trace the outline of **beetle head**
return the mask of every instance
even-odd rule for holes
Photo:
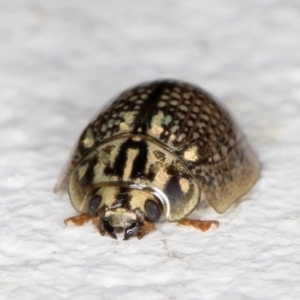
[[[124,241],[134,236],[141,238],[154,228],[154,222],[158,221],[161,215],[162,207],[160,203],[153,194],[146,191],[127,187],[107,186],[109,187],[103,187],[97,190],[89,201],[89,213],[95,218],[99,230],[102,235],[108,234],[113,238],[117,239],[117,233],[124,231]]]

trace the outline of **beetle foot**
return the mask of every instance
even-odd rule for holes
[[[93,217],[88,213],[82,213],[82,214],[68,218],[64,220],[65,225],[68,225],[69,222],[71,222],[75,225],[77,226],[81,226],[88,222],[89,221],[93,219]]]
[[[218,228],[219,227],[219,223],[220,222],[211,220],[207,221],[198,220],[188,219],[183,219],[178,222],[178,223],[183,226],[188,227],[193,227],[204,232],[210,229],[212,225],[214,225]]]
[[[146,235],[151,231],[155,229],[155,227],[154,223],[149,222],[145,221],[144,222],[140,224],[140,226],[139,230],[137,234],[137,238],[140,239],[144,237]]]

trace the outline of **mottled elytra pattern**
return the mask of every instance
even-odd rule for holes
[[[89,125],[82,133],[66,173],[65,184],[69,179],[69,191],[74,207],[81,212],[85,212],[94,189],[100,187],[101,205],[116,207],[117,202],[120,208],[133,212],[129,209],[144,210],[144,205],[135,199],[144,197],[144,201],[150,200],[140,190],[157,192],[153,201],[159,198],[169,221],[179,220],[186,216],[195,208],[203,194],[216,211],[221,213],[250,190],[258,178],[260,170],[258,158],[234,121],[224,108],[208,93],[200,88],[184,82],[168,80],[162,80],[142,84],[123,92],[101,113]],[[110,212],[116,222],[124,222],[129,226],[130,222],[121,218],[122,213]],[[118,187],[108,189],[109,185],[126,187],[126,191],[118,195],[112,191]],[[95,200],[89,207],[95,215]],[[140,191],[138,195],[131,191],[136,188]],[[110,195],[114,200],[104,200]]]
[[[140,133],[154,137],[170,148],[187,161],[206,163],[214,163],[220,160],[226,156],[229,149],[233,147],[240,139],[242,135],[224,109],[219,105],[215,101],[211,95],[199,88],[182,82],[174,81],[156,81],[138,86],[123,93],[102,113],[92,122],[87,130],[92,130],[93,135],[98,143],[114,136],[126,133]],[[86,134],[82,134],[81,140],[86,139]],[[87,149],[84,147],[80,147],[81,152]],[[85,153],[78,153],[81,156]],[[192,168],[196,164],[191,164]],[[89,131],[88,135],[92,135]]]

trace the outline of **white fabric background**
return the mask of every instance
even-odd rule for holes
[[[0,230],[0,299],[7,299],[193,299],[300,299],[300,209],[299,204],[300,124],[300,2],[296,0],[217,0],[205,1],[155,0],[149,1],[53,0],[49,1],[27,0],[0,0]],[[53,195],[52,190],[57,176],[79,134],[86,124],[109,99],[128,87],[141,82],[159,78],[176,78],[198,84],[218,97],[237,119],[259,155],[263,168],[260,180],[253,190],[240,202],[223,215],[219,215],[203,202],[194,215],[203,219],[218,219],[221,223],[219,229],[204,233],[163,222],[157,224],[157,230],[141,240],[117,241],[101,236],[91,224],[78,228],[64,226],[63,220],[75,214],[67,195]]]

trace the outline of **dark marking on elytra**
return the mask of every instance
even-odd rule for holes
[[[139,151],[133,162],[132,169],[130,176],[133,179],[139,178],[143,178],[145,174],[146,164],[147,164],[148,152],[148,146],[146,142],[141,140],[137,146],[137,148]]]
[[[195,163],[190,161],[185,161],[185,163],[188,169],[191,170],[195,169],[196,167]]]
[[[123,177],[127,161],[131,157],[128,157],[128,150],[133,149],[138,150],[138,154],[133,162],[132,170],[130,176],[132,179],[141,178],[145,177],[145,170],[147,162],[148,152],[148,147],[146,142],[142,140],[143,141],[135,141],[129,138],[121,145],[119,152],[115,160],[113,167],[107,166],[105,167],[104,172],[107,175],[117,176],[121,179]]]
[[[169,175],[175,177],[173,176],[178,177],[179,175],[179,174],[178,170],[174,164],[170,164],[166,169],[166,173]]]
[[[89,207],[88,209],[90,214],[94,217],[98,216],[97,215],[98,208],[101,202],[102,198],[100,195],[94,195],[91,199],[89,203]]]
[[[181,199],[183,195],[179,181],[179,178],[175,176],[172,176],[168,181],[164,189],[164,191],[169,199],[171,200],[169,201],[175,202]]]
[[[103,152],[108,155],[110,155],[112,151],[115,147],[114,145],[109,145],[107,146],[103,149]]]
[[[166,168],[166,173],[171,176],[165,186],[164,191],[171,201],[176,201],[180,199],[183,195],[179,181],[180,177],[182,176],[187,177],[185,176],[180,174],[178,168],[177,170],[175,163],[171,164]]]
[[[156,150],[153,152],[155,156],[159,161],[164,162],[166,158],[164,153],[158,150]]]
[[[89,159],[84,163],[88,164],[87,170],[86,171],[82,178],[80,179],[80,183],[83,188],[88,188],[93,181],[95,174],[94,169],[98,162],[98,158],[99,157],[95,156],[90,159]]]
[[[162,80],[164,81],[157,82],[156,86],[145,101],[144,102],[140,110],[140,114],[136,117],[134,131],[133,129],[133,133],[141,133],[145,134],[150,126],[152,119],[154,114],[153,113],[156,108],[159,101],[162,95],[166,88],[173,84],[171,82],[167,80]],[[140,131],[138,130],[141,129]]]
[[[157,171],[153,164],[151,164],[149,168],[148,174],[146,174],[146,178],[151,182],[153,182],[154,179],[157,173]]]

